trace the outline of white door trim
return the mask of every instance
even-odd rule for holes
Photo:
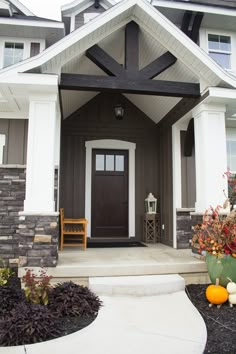
[[[129,224],[129,237],[135,237],[135,153],[136,145],[137,144],[119,140],[115,140],[106,139],[102,140],[94,140],[85,142],[86,152],[86,160],[85,183],[85,218],[89,221],[88,228],[88,237],[91,237],[91,216],[92,178],[92,149],[107,149],[128,150],[129,154],[129,167],[128,180],[129,192],[128,190],[129,198],[128,216]]]

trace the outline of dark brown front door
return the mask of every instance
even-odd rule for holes
[[[113,238],[128,237],[128,151],[120,150],[111,150],[98,149],[93,150],[92,169],[92,228],[91,237],[106,237]]]

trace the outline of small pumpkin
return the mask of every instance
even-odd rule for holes
[[[223,286],[219,285],[219,278],[216,279],[216,283],[215,285],[213,284],[209,285],[206,290],[206,297],[207,299],[211,304],[220,305],[227,301],[228,299],[228,293],[226,289]]]
[[[229,294],[236,294],[236,283],[234,282],[229,278],[227,279],[230,281],[227,285],[227,288],[226,288]]]

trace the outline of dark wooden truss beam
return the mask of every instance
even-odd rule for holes
[[[204,14],[202,13],[197,13],[194,18],[193,24],[191,32],[190,37],[195,43],[197,43],[199,35],[199,31],[202,21]]]
[[[125,51],[124,68],[120,64],[100,47],[95,45],[86,51],[86,56],[109,76],[62,74],[60,88],[63,89],[73,90],[96,91],[102,92],[109,91],[138,94],[178,97],[199,97],[200,93],[199,84],[193,83],[165,81],[159,80],[151,80],[170,67],[176,62],[177,58],[168,51],[155,60],[140,70],[139,69],[139,27],[133,20],[125,26]],[[184,15],[181,28],[187,35],[196,39],[198,35],[201,22],[203,15],[199,12],[192,21],[193,13],[188,11]],[[192,29],[189,28],[192,23]]]
[[[101,48],[97,45],[94,45],[94,46],[88,49],[86,53],[86,56],[95,64],[107,74],[111,76],[125,77],[126,76],[126,72],[122,66],[114,59]]]
[[[126,69],[128,73],[131,72],[138,72],[139,68],[139,26],[133,21],[132,21],[126,25],[125,32],[125,69]]]
[[[142,78],[147,79],[151,79],[157,76],[174,64],[176,61],[178,59],[169,52],[167,52],[161,56],[145,67],[139,72]]]
[[[185,11],[184,15],[183,16],[181,30],[196,43],[197,43],[199,34],[199,31],[204,14],[200,12],[194,14],[192,11]]]
[[[192,17],[192,13],[193,15],[192,11],[185,11],[183,16],[182,21],[181,29],[188,37],[190,33],[189,29],[190,25],[190,24]]]
[[[72,90],[95,91],[103,92],[110,91],[127,93],[138,94],[162,96],[181,97],[199,97],[200,91],[199,84],[191,83],[154,80],[119,78],[108,76],[85,75],[77,74],[62,74],[61,77],[60,89]]]

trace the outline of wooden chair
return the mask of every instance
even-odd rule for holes
[[[68,218],[64,218],[64,210],[62,207],[60,210],[61,232],[61,236],[60,249],[62,251],[65,246],[75,246],[84,247],[84,250],[86,250],[87,244],[87,220],[84,218],[78,219]]]

